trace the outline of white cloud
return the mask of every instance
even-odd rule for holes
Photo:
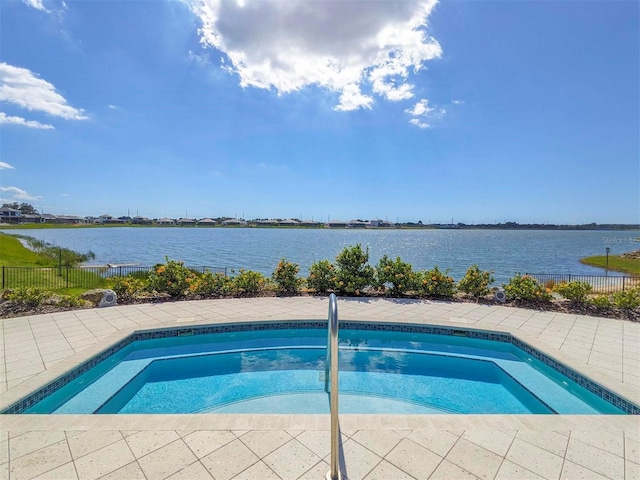
[[[43,11],[48,12],[44,5],[43,0],[23,0],[24,3],[33,8]]]
[[[55,117],[60,117],[65,119],[82,120],[88,119],[84,111],[68,105],[66,99],[56,91],[54,85],[40,78],[28,69],[13,66],[3,62],[0,65],[0,101],[8,102],[31,111],[39,111]]]
[[[432,124],[428,121],[439,119],[446,115],[446,110],[443,108],[431,107],[427,99],[421,99],[411,108],[404,111],[414,117],[410,119],[409,123],[422,129],[431,128]]]
[[[419,118],[414,118],[409,120],[409,123],[418,127],[422,129],[431,128],[431,125],[418,119]]]
[[[339,102],[335,109],[345,111],[373,107],[374,95],[390,101],[405,100],[413,96],[411,76],[424,67],[426,61],[440,57],[441,48],[437,41],[426,34],[427,20],[437,0],[358,2],[354,1],[266,0],[184,0],[203,23],[199,31],[203,46],[216,48],[226,55],[226,61],[221,62],[222,67],[238,75],[241,86],[275,90],[280,94],[293,92],[309,86],[317,86],[339,94]]]
[[[413,116],[427,116],[434,111],[434,108],[429,107],[428,100],[426,99],[422,99],[416,103],[412,109],[405,110],[405,112],[410,114]]]
[[[0,112],[0,124],[9,124],[25,126],[30,128],[43,129],[55,129],[52,125],[40,123],[41,122],[27,120],[21,117],[13,116],[7,116],[4,112]]]
[[[457,105],[463,105],[465,102],[462,100],[456,99],[452,99],[452,104]]]
[[[0,187],[0,191],[9,193],[13,195],[13,200],[35,201],[41,199],[41,196],[32,195],[21,189],[16,187]]]
[[[0,170],[5,169],[13,169],[15,168],[11,165],[7,163],[0,161]]]

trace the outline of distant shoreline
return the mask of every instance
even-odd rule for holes
[[[573,226],[563,225],[537,225],[526,224],[518,225],[490,224],[445,226],[433,225],[402,224],[386,227],[360,227],[315,225],[311,226],[301,225],[257,225],[253,224],[243,225],[195,225],[189,224],[181,225],[135,224],[131,223],[117,224],[53,224],[49,223],[35,224],[16,224],[0,223],[0,229],[21,230],[44,229],[110,228],[185,228],[189,229],[200,228],[208,229],[213,228],[236,229],[285,229],[308,230],[357,230],[361,231],[372,230],[380,231],[407,230],[504,230],[559,231],[640,231],[640,225],[626,224],[586,225]],[[640,236],[633,239],[640,243]]]

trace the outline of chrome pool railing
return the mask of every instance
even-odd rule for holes
[[[325,367],[325,391],[330,392],[331,437],[331,455],[330,470],[327,474],[327,480],[337,480],[340,478],[339,469],[339,430],[338,407],[338,320],[337,299],[335,294],[331,294],[329,298],[327,349]]]

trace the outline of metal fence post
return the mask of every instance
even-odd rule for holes
[[[627,277],[622,277],[622,291],[625,291],[625,278]]]
[[[5,266],[2,266],[2,287],[4,290],[5,286]]]

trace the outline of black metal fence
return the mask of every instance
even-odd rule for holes
[[[3,266],[0,269],[0,289],[23,287],[35,287],[55,290],[55,289],[79,287],[84,288],[97,288],[105,286],[107,277],[137,275],[145,276],[155,267],[145,266],[93,266],[71,267],[64,266],[47,268]],[[227,275],[227,268],[223,267],[199,266],[189,266],[185,268],[200,273],[210,272]]]
[[[631,288],[640,287],[640,277],[579,275],[577,274],[543,274],[531,273],[526,274],[534,278],[544,285],[551,286],[562,282],[579,281],[589,283],[593,288],[593,293],[602,293],[604,294],[627,290]]]

